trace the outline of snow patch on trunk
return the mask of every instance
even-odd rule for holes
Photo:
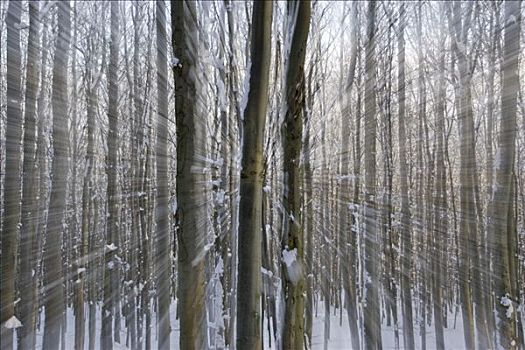
[[[297,249],[288,250],[287,246],[282,252],[282,256],[283,262],[286,266],[286,270],[288,279],[294,286],[302,279],[302,268],[300,263],[297,259]]]
[[[8,329],[15,329],[21,327],[22,327],[22,323],[20,321],[16,316],[12,316],[11,318],[7,320],[4,324],[4,327]]]

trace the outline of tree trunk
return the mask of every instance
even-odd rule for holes
[[[13,328],[8,328],[5,323],[11,319],[14,315],[17,244],[20,214],[20,188],[21,184],[20,175],[21,151],[20,146],[22,135],[22,120],[21,101],[22,97],[21,74],[20,27],[22,3],[17,1],[9,1],[6,20],[7,30],[7,102],[5,136],[5,149],[6,155],[4,172],[5,176],[4,195],[1,240],[1,262],[2,270],[0,288],[1,299],[0,304],[0,333],[2,341],[2,349],[13,349]]]
[[[405,349],[415,349],[414,341],[413,322],[411,281],[412,259],[412,243],[410,221],[410,203],[408,181],[407,173],[408,171],[406,143],[403,141],[407,139],[405,120],[405,101],[406,97],[405,86],[405,41],[404,37],[405,21],[405,5],[401,2],[399,11],[400,15],[400,21],[398,35],[398,63],[399,119],[398,123],[399,155],[400,183],[401,209],[401,231],[400,235],[402,239],[401,278],[401,291],[404,345]]]
[[[261,264],[262,190],[264,178],[263,148],[264,144],[264,130],[266,118],[269,72],[271,53],[271,30],[273,6],[272,2],[255,2],[253,6],[253,14],[251,53],[250,84],[247,104],[244,114],[242,161],[240,191],[238,261],[237,310],[239,316],[237,320],[237,349],[261,349],[262,344],[260,304],[261,290]]]
[[[206,174],[201,170],[205,168],[203,160],[196,157],[196,153],[205,154],[206,134],[205,125],[200,121],[202,111],[196,100],[199,91],[198,70],[198,32],[194,18],[196,14],[195,4],[190,1],[172,1],[171,6],[172,42],[174,55],[178,61],[173,67],[175,90],[175,113],[177,132],[177,213],[180,229],[177,242],[179,275],[178,295],[180,322],[180,348],[185,349],[203,349],[206,345],[206,318],[204,300],[205,285],[204,278],[204,247],[207,230],[207,209],[205,195],[202,185],[206,180]]]
[[[45,324],[43,344],[44,348],[55,349],[59,348],[61,331],[64,314],[64,291],[63,278],[60,274],[62,268],[61,257],[61,248],[63,229],[63,223],[66,201],[66,190],[68,155],[67,116],[68,95],[67,91],[68,75],[66,67],[68,66],[68,54],[70,42],[70,5],[68,1],[57,3],[58,17],[58,27],[53,68],[53,93],[52,98],[53,120],[53,141],[52,178],[47,227],[47,234],[44,249],[44,281],[47,291],[45,301]]]
[[[164,1],[156,1],[157,54],[157,103],[158,107],[157,120],[157,135],[156,156],[157,166],[156,175],[157,179],[156,208],[155,214],[156,224],[156,292],[158,307],[157,317],[158,341],[158,349],[170,349],[170,315],[169,315],[171,295],[170,291],[171,265],[170,252],[169,207],[168,156],[168,112],[167,61],[166,10]]]
[[[357,319],[356,282],[357,271],[356,262],[356,234],[352,226],[356,223],[353,219],[349,222],[352,207],[350,202],[346,206],[343,200],[339,217],[342,236],[342,243],[346,246],[343,251],[345,251],[343,267],[343,281],[345,293],[345,301],[353,349],[359,349],[360,345],[359,332]],[[352,111],[351,106],[351,94],[355,79],[355,75],[358,53],[358,43],[359,27],[357,7],[358,9],[358,2],[353,2],[351,16],[353,20],[351,35],[351,51],[348,72],[348,78],[344,87],[340,87],[346,96],[343,97],[343,119],[341,131],[342,145],[342,157],[341,161],[342,175],[349,179],[356,181],[357,175],[350,176],[350,123]],[[344,199],[346,193],[351,193],[351,188],[350,183],[342,179],[341,198]],[[360,113],[357,108],[353,111],[356,117],[356,121]],[[354,162],[358,161],[354,158]]]
[[[519,86],[518,65],[518,58],[520,50],[520,27],[521,21],[519,1],[505,1],[504,28],[504,54],[502,66],[502,98],[500,128],[500,133],[498,141],[498,149],[495,164],[495,179],[491,201],[489,206],[488,233],[494,243],[493,260],[495,287],[495,297],[497,317],[497,327],[499,338],[498,346],[505,349],[516,349],[520,347],[517,335],[516,319],[518,302],[517,290],[515,286],[513,267],[517,265],[517,245],[516,232],[513,228],[515,218],[513,210],[513,180],[515,165],[517,122],[517,98]]]
[[[36,103],[40,77],[39,72],[40,63],[39,58],[40,43],[39,36],[40,25],[39,18],[39,2],[29,2],[29,21],[28,54],[26,88],[24,134],[23,188],[20,241],[20,275],[19,289],[24,292],[20,294],[20,310],[22,326],[19,333],[18,349],[31,349],[35,347],[36,320],[37,316],[35,304],[37,299],[36,286],[36,266],[38,250],[36,249],[37,211],[37,176],[38,172],[36,158]]]
[[[295,23],[292,33],[286,78],[286,113],[283,128],[283,152],[284,190],[283,202],[285,215],[286,229],[283,236],[284,240],[282,250],[283,266],[286,270],[286,276],[283,287],[285,300],[285,321],[283,333],[283,348],[288,349],[303,349],[304,324],[303,315],[304,310],[303,241],[303,230],[301,225],[302,181],[302,163],[300,159],[302,143],[303,112],[305,99],[304,65],[307,41],[310,23],[311,7],[310,0],[289,2],[287,7],[289,23]]]
[[[436,136],[437,140],[436,161],[436,189],[433,202],[434,204],[434,218],[433,233],[434,239],[432,257],[433,269],[432,267],[433,280],[432,285],[434,322],[434,326],[436,335],[436,348],[439,350],[444,350],[443,307],[442,299],[443,281],[445,277],[443,268],[444,260],[444,250],[447,240],[446,181],[446,169],[444,156],[445,122],[445,107],[446,103],[445,96],[445,42],[446,36],[443,30],[445,24],[443,20],[445,11],[441,11],[441,18],[442,30],[440,39],[441,51],[439,63],[438,100],[436,119]]]
[[[115,331],[120,320],[114,317],[119,307],[118,298],[120,298],[119,285],[119,262],[117,258],[120,249],[118,217],[119,213],[117,191],[117,168],[118,136],[118,98],[119,92],[118,83],[119,17],[119,2],[111,2],[111,23],[110,59],[107,73],[108,77],[108,125],[107,148],[108,152],[106,160],[107,190],[107,230],[105,244],[103,248],[104,256],[104,298],[102,308],[102,320],[101,343],[103,348],[109,350],[113,349],[113,342],[118,340],[113,337],[113,320],[115,320]]]
[[[382,349],[379,295],[378,263],[376,256],[379,249],[379,237],[377,224],[376,201],[376,127],[377,123],[376,116],[375,69],[375,42],[376,30],[375,26],[376,2],[370,2],[368,6],[367,25],[367,37],[365,71],[366,80],[365,85],[365,196],[365,225],[364,229],[365,235],[365,269],[366,273],[364,298],[365,302],[364,310],[365,318],[364,323],[365,345],[368,349]]]

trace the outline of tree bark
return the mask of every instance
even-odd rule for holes
[[[517,98],[519,86],[518,65],[518,60],[520,49],[520,26],[521,22],[520,7],[521,1],[506,1],[504,19],[504,53],[502,67],[502,97],[500,126],[497,155],[495,162],[495,181],[493,187],[493,192],[489,207],[488,234],[494,242],[493,260],[495,287],[495,296],[499,341],[498,346],[505,349],[518,349],[520,346],[517,333],[517,326],[516,311],[518,304],[518,297],[513,266],[517,265],[516,245],[515,214],[513,210],[513,179],[515,168],[516,138],[517,128]]]
[[[157,166],[156,170],[157,184],[155,217],[156,221],[156,292],[158,307],[157,319],[158,329],[158,349],[170,349],[170,317],[169,313],[171,296],[170,290],[171,266],[170,251],[169,208],[168,156],[168,113],[167,60],[166,12],[165,1],[156,1],[157,54],[157,103],[158,107],[157,118],[157,135],[156,156]]]
[[[401,2],[399,11],[400,15],[400,21],[398,33],[398,64],[399,118],[398,122],[399,156],[400,184],[401,208],[401,231],[400,235],[402,239],[401,278],[401,291],[404,344],[405,349],[414,349],[413,315],[412,306],[412,289],[411,285],[412,255],[412,242],[410,222],[410,204],[408,180],[408,171],[406,143],[403,141],[407,138],[405,116],[406,110],[405,103],[406,97],[405,84],[405,41],[404,37],[405,23],[405,4]]]
[[[107,230],[105,244],[103,248],[104,256],[104,298],[102,308],[102,322],[101,343],[103,348],[109,350],[113,349],[113,342],[118,340],[118,332],[114,338],[113,324],[115,320],[115,331],[120,320],[115,317],[118,312],[120,294],[119,289],[119,262],[117,258],[120,250],[118,217],[119,213],[117,191],[117,156],[119,139],[118,134],[118,100],[119,94],[118,81],[119,49],[119,2],[112,1],[111,6],[110,33],[111,37],[110,46],[110,59],[108,69],[108,127],[107,146],[108,152],[106,160],[107,190]]]
[[[6,18],[7,34],[7,96],[7,102],[5,136],[5,149],[6,155],[4,172],[5,178],[3,205],[4,210],[2,219],[1,246],[1,262],[2,270],[0,288],[1,299],[0,304],[0,333],[2,341],[2,349],[12,349],[14,329],[5,327],[5,323],[14,316],[15,286],[16,273],[17,239],[19,230],[20,210],[20,188],[21,184],[20,175],[21,151],[20,146],[22,135],[22,119],[21,102],[22,96],[21,75],[20,29],[22,3],[17,1],[9,1]]]
[[[305,1],[294,1],[287,4],[289,23],[295,23],[291,40],[286,77],[286,111],[283,128],[283,149],[284,193],[283,200],[286,223],[285,227],[283,247],[283,259],[285,254],[292,256],[293,261],[284,262],[283,266],[287,271],[283,287],[285,300],[285,321],[283,333],[283,348],[288,349],[302,349],[304,341],[304,322],[303,318],[304,308],[303,244],[304,239],[301,216],[302,191],[302,169],[303,165],[300,159],[302,143],[303,112],[305,100],[305,90],[304,67],[307,40],[309,31],[311,11],[311,5],[309,0]]]
[[[37,177],[38,171],[36,157],[36,105],[40,76],[40,68],[39,55],[40,45],[39,32],[40,28],[39,15],[39,2],[29,2],[29,20],[28,53],[26,84],[24,135],[23,188],[20,241],[20,278],[19,289],[25,292],[20,294],[20,313],[22,326],[19,333],[18,349],[31,349],[35,347],[36,333],[36,307],[37,294],[36,289],[37,285],[36,266],[38,250],[36,249],[37,211]]]
[[[206,345],[206,318],[204,300],[205,287],[204,276],[204,247],[207,230],[207,213],[205,193],[202,187],[206,180],[206,175],[202,171],[205,167],[203,160],[195,155],[205,153],[206,135],[205,124],[200,120],[202,116],[201,106],[195,101],[199,91],[198,84],[198,34],[195,4],[190,1],[171,1],[172,42],[174,55],[178,61],[173,66],[175,89],[175,113],[177,132],[177,213],[180,228],[177,239],[179,276],[178,294],[180,323],[180,348],[185,349],[203,349]]]
[[[366,78],[365,85],[365,171],[366,175],[365,184],[365,225],[364,229],[365,239],[365,271],[366,271],[364,296],[365,300],[364,312],[366,316],[364,322],[365,346],[369,349],[382,349],[381,333],[380,308],[378,292],[379,288],[378,263],[376,256],[379,249],[379,237],[377,224],[376,201],[376,129],[377,125],[376,114],[375,69],[375,43],[376,29],[375,25],[376,7],[376,2],[369,2],[367,18],[367,37],[365,71]]]
[[[242,151],[242,165],[240,187],[238,262],[237,309],[238,314],[237,325],[237,349],[261,349],[262,345],[261,322],[261,264],[262,190],[264,178],[264,164],[263,159],[264,133],[268,96],[269,73],[271,54],[271,31],[273,2],[255,2],[253,6],[251,41],[251,51],[250,84],[247,104],[244,114],[243,142]]]
[[[68,155],[67,116],[68,91],[67,93],[68,73],[64,67],[68,67],[68,54],[70,43],[70,5],[69,1],[57,3],[58,17],[58,30],[55,48],[53,71],[52,105],[53,113],[53,141],[52,178],[47,227],[47,234],[44,247],[44,281],[47,291],[45,301],[45,321],[43,348],[56,349],[60,346],[60,338],[64,314],[64,291],[63,278],[60,274],[62,267],[62,260],[61,250],[63,227],[62,223],[64,216],[66,201],[66,190]]]

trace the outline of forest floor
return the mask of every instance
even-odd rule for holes
[[[351,350],[351,339],[346,312],[344,309],[341,317],[339,310],[332,307],[330,315],[330,335],[327,348],[331,350]],[[444,329],[445,349],[460,350],[465,349],[464,343],[461,311],[455,316],[454,312],[448,314],[448,327]],[[312,336],[312,350],[324,350],[324,310],[319,302],[317,312],[314,316]],[[399,326],[399,347],[396,347],[394,327],[389,327],[383,324],[382,333],[383,349],[403,349],[402,325]],[[74,349],[74,316],[72,308],[68,308],[66,313],[67,325],[65,336],[65,349]],[[171,349],[178,349],[179,339],[179,323],[176,317],[176,303],[171,305],[170,313],[172,329],[171,336]],[[428,350],[436,349],[434,326],[426,326],[426,341]],[[100,349],[100,336],[101,308],[97,305],[96,320],[95,349]],[[130,349],[126,345],[126,336],[125,319],[121,318],[122,323],[121,330],[121,344],[115,343],[114,350]],[[151,348],[156,350],[157,344],[155,314],[152,313]],[[417,325],[414,329],[416,350],[421,348],[421,334]],[[43,341],[43,325],[37,332],[37,349],[41,349]],[[268,335],[265,321],[264,343],[265,349],[275,349],[273,338],[271,348],[268,345]],[[89,335],[88,326],[89,322],[86,320],[86,332],[85,347],[87,350]],[[41,313],[40,324],[44,324],[43,313]]]
[[[328,349],[333,350],[351,350],[351,335],[349,329],[348,320],[345,309],[341,318],[339,311],[332,308],[330,319],[330,337],[328,343]],[[448,322],[449,328],[444,329],[445,348],[453,350],[465,350],[461,314],[459,311],[456,321],[456,326],[454,329],[454,313],[448,314]],[[324,310],[319,309],[317,316],[314,318],[312,340],[312,350],[324,350]],[[382,326],[382,341],[383,349],[403,349],[403,334],[402,325],[399,326],[399,347],[396,347],[395,334],[394,327],[389,327],[384,324]],[[433,324],[429,327],[427,323],[426,334],[427,350],[436,349],[434,326]],[[421,337],[418,326],[414,327],[415,345],[415,349],[421,349]],[[363,345],[362,338],[359,344]]]

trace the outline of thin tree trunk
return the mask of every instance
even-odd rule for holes
[[[118,300],[120,296],[119,287],[119,264],[117,258],[120,250],[118,217],[119,213],[117,193],[117,168],[118,136],[118,98],[119,93],[117,72],[119,63],[118,51],[119,47],[119,2],[111,2],[111,23],[110,60],[108,68],[108,127],[107,146],[108,152],[106,164],[107,184],[107,231],[104,249],[104,298],[102,308],[102,320],[101,343],[103,348],[109,350],[113,349],[113,342],[118,340],[113,333],[113,321],[120,323],[120,320],[114,317],[119,306]],[[118,327],[115,323],[115,332]]]
[[[367,18],[367,37],[365,71],[366,78],[365,85],[365,171],[366,175],[365,184],[365,243],[365,269],[366,273],[365,284],[365,302],[364,311],[365,317],[364,324],[365,346],[369,349],[382,349],[381,333],[380,308],[378,292],[379,288],[378,263],[376,256],[379,248],[379,237],[377,224],[376,201],[376,132],[377,121],[376,117],[375,68],[375,42],[376,30],[375,26],[376,2],[369,2]]]
[[[446,169],[444,155],[445,121],[445,106],[446,102],[445,97],[445,41],[446,37],[444,32],[445,24],[443,20],[445,11],[441,11],[441,22],[442,26],[440,39],[441,51],[439,63],[439,73],[438,89],[436,123],[437,128],[436,133],[437,142],[436,159],[436,190],[434,198],[434,219],[433,232],[434,240],[432,258],[433,267],[432,271],[433,275],[433,303],[434,325],[436,336],[436,348],[439,350],[444,350],[443,307],[442,299],[443,281],[445,277],[443,268],[444,260],[443,258],[444,254],[443,250],[447,241],[446,196]]]
[[[52,162],[52,178],[47,227],[47,233],[44,248],[44,281],[47,291],[45,301],[45,324],[43,344],[44,348],[55,349],[59,348],[64,311],[64,291],[63,278],[60,274],[62,265],[61,260],[61,248],[63,229],[62,220],[63,222],[66,203],[66,190],[68,155],[67,114],[68,95],[67,91],[68,75],[66,67],[68,66],[68,54],[70,42],[70,5],[68,1],[57,3],[58,17],[58,27],[53,68],[53,93],[52,97],[53,119],[53,146],[54,152]]]
[[[31,349],[35,347],[36,317],[36,309],[35,304],[37,299],[36,286],[36,264],[38,252],[35,245],[38,215],[36,216],[38,210],[37,203],[37,176],[38,172],[36,158],[36,105],[40,76],[39,69],[40,65],[39,58],[40,43],[39,36],[40,25],[39,18],[39,2],[29,2],[29,30],[25,109],[24,136],[23,188],[20,241],[20,275],[19,289],[24,292],[20,294],[20,309],[22,328],[20,329],[18,345],[19,349]]]
[[[405,41],[404,37],[405,21],[405,5],[401,2],[399,11],[400,15],[400,21],[398,33],[398,64],[399,118],[398,134],[399,144],[399,158],[400,180],[401,204],[401,231],[400,235],[402,239],[401,278],[401,291],[404,345],[405,349],[415,349],[414,340],[412,304],[411,278],[412,262],[412,243],[410,221],[410,203],[407,172],[408,171],[406,143],[403,141],[406,140],[405,103],[406,96],[405,87]]]
[[[1,246],[1,259],[2,273],[0,287],[0,334],[2,341],[2,349],[13,349],[13,341],[14,325],[7,327],[6,322],[14,317],[16,266],[18,226],[20,217],[20,188],[21,184],[20,175],[21,151],[20,146],[22,135],[22,120],[21,101],[22,97],[21,74],[20,27],[22,3],[17,1],[9,1],[6,20],[7,30],[7,103],[5,137],[5,149],[6,155],[4,172],[5,178],[3,205],[4,210],[2,219]]]
[[[170,322],[169,313],[171,296],[170,289],[171,263],[170,252],[169,207],[168,154],[168,112],[167,61],[166,10],[164,1],[156,1],[157,54],[157,103],[158,107],[157,120],[157,141],[156,150],[157,166],[156,175],[157,179],[156,208],[155,214],[156,224],[156,292],[158,307],[157,319],[158,331],[158,349],[170,349]]]

